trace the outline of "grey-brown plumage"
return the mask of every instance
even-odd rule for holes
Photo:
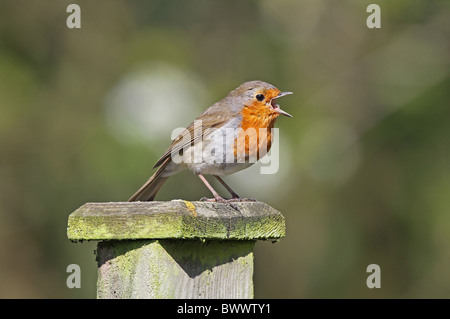
[[[205,163],[199,164],[199,168],[183,163],[174,163],[172,160],[172,154],[178,154],[187,148],[194,145],[197,141],[206,141],[214,131],[223,127],[230,127],[235,129],[239,127],[242,121],[242,117],[241,113],[243,108],[258,103],[267,108],[272,112],[275,118],[280,114],[288,115],[287,113],[279,109],[278,105],[272,105],[271,102],[277,98],[290,93],[291,92],[281,92],[271,84],[260,81],[250,81],[243,84],[231,92],[224,98],[208,108],[175,139],[171,145],[156,163],[154,167],[158,169],[150,178],[128,201],[149,201],[153,200],[157,193],[169,176],[175,174],[184,169],[188,168],[198,175],[205,184],[212,192],[216,200],[224,201],[212,188],[201,174],[210,174],[216,176],[223,185],[224,181],[217,177],[219,175],[225,175],[248,167],[250,165],[234,164],[222,164],[221,168],[209,166]],[[264,101],[257,99],[258,95],[270,93],[275,95],[271,98]],[[236,192],[230,191],[233,197],[237,196]],[[201,125],[201,129],[194,126]],[[224,142],[220,141],[220,148]],[[227,185],[227,190],[232,190]]]

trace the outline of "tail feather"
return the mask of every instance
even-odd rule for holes
[[[161,174],[164,170],[168,162],[166,159],[166,162],[161,166],[159,168],[149,179],[127,202],[138,201],[152,201],[156,195],[159,190],[168,178],[169,177],[162,177]]]
[[[153,176],[132,196],[129,200],[128,198],[128,202],[137,201],[152,201],[156,195],[159,190],[167,179],[169,177],[159,177],[153,178]]]

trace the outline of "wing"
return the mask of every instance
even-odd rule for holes
[[[186,147],[194,145],[197,141],[206,139],[213,129],[219,128],[229,121],[229,119],[233,117],[228,114],[230,112],[216,111],[210,108],[201,115],[182,132],[172,143],[168,149],[155,164],[153,168],[160,166],[163,163],[169,158],[170,158],[172,153],[176,154]]]

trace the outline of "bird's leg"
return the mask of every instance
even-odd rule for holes
[[[219,176],[215,175],[213,175],[227,190],[232,196],[233,199],[237,199],[241,197],[229,187]]]
[[[226,200],[221,197],[208,182],[204,176],[200,174],[198,174],[198,176],[201,180],[207,187],[211,192],[213,195],[215,199],[215,201],[220,202],[225,202]],[[209,199],[208,201],[210,201]]]
[[[197,174],[198,176],[211,192],[213,194],[214,198],[215,199],[209,199],[204,197],[200,199],[201,201],[216,202],[224,203],[228,203],[234,208],[238,210],[238,209],[233,202],[253,202],[257,201],[255,199],[241,198],[227,185],[225,183],[221,178],[215,175],[214,176],[225,186],[228,191],[232,194],[233,198],[229,199],[225,199],[220,196],[209,183],[203,175],[199,174]]]
[[[255,202],[258,200],[251,198],[242,198],[229,187],[219,176],[215,175],[213,175],[214,177],[218,179],[221,184],[229,191],[232,196],[232,198],[228,200],[225,201],[229,202]]]

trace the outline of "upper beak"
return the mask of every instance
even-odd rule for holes
[[[274,109],[277,113],[290,117],[294,117],[293,116],[286,112],[280,109],[279,105],[275,103],[275,100],[284,96],[289,95],[294,93],[292,92],[280,92],[276,97],[272,98],[272,102],[271,102]]]
[[[293,94],[293,92],[283,92],[279,93],[276,97],[272,98],[273,100],[276,99],[280,98],[284,96]]]

